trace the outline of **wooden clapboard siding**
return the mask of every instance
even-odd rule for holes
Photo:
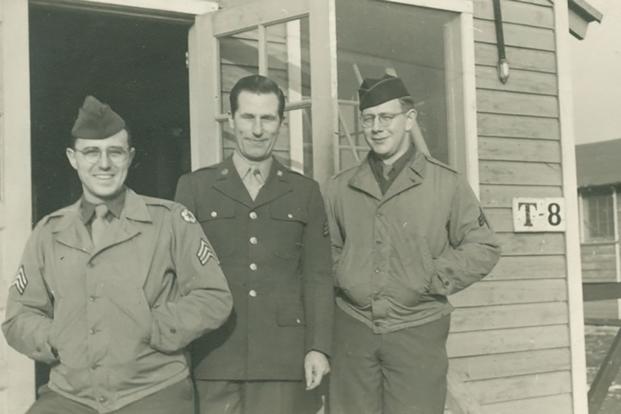
[[[513,232],[513,220],[512,209],[508,208],[484,208],[484,213],[486,217],[488,222],[491,226],[496,232]]]
[[[568,413],[572,413],[572,397],[569,393],[536,398],[522,399],[481,406],[481,414],[512,414],[521,413],[519,414],[531,413],[535,414],[543,413],[547,414]]]
[[[560,186],[562,181],[561,174],[561,167],[559,163],[514,162],[512,161],[492,161],[482,160],[479,162],[480,184],[487,184],[522,185],[541,185]]]
[[[490,89],[506,91],[548,95],[557,95],[556,77],[554,74],[537,72],[515,69],[511,71],[511,81],[503,84],[498,78],[498,73],[496,67],[486,66],[477,66],[476,71],[476,81],[478,89]]]
[[[482,404],[488,404],[492,403],[518,399],[563,394],[571,391],[571,379],[568,371],[560,371],[546,373],[534,374],[468,382],[469,388],[477,400]],[[534,411],[539,413],[542,411]]]
[[[584,314],[585,318],[602,319],[619,319],[619,300],[601,300],[599,301],[592,301],[584,302]]]
[[[541,7],[534,5],[517,1],[510,1],[504,0],[502,3],[502,16],[504,22],[522,24],[522,25],[547,28],[552,29],[554,25],[554,14],[552,8],[546,7]],[[493,0],[474,0],[474,18],[494,21]]]
[[[525,3],[534,4],[546,7],[550,7],[550,9],[553,5],[553,0],[512,0],[518,2]]]
[[[556,97],[544,95],[534,95],[523,93],[510,92],[494,90],[477,89],[477,104],[478,112],[492,113],[514,115],[521,115],[558,118],[558,102]]]
[[[479,136],[505,137],[520,138],[543,139],[551,139],[560,140],[560,135],[559,124],[558,119],[501,114],[479,113],[477,117]]]
[[[563,233],[498,233],[497,236],[501,244],[503,255],[510,256],[547,255],[559,255],[565,253],[565,242]]]
[[[520,48],[508,46],[505,51],[506,51],[507,60],[510,62],[511,69],[529,70],[535,72],[556,73],[556,57],[554,52]],[[478,66],[485,66],[496,67],[498,59],[498,51],[495,44],[477,43],[475,46],[475,59]]]
[[[457,308],[453,313],[451,317],[451,332],[463,332],[472,331],[536,326],[555,325],[567,323],[568,319],[567,314],[567,304],[560,301],[558,302],[544,302],[509,304],[505,304],[494,306],[485,306],[465,308]],[[559,296],[558,292],[548,292],[550,296]],[[537,295],[540,297],[545,295]]]
[[[508,81],[504,84],[499,81],[496,70],[498,58],[492,0],[474,0],[475,69],[476,83],[480,200],[489,223],[496,231],[502,247],[502,258],[487,278],[451,298],[456,307],[449,344],[452,368],[466,380],[469,389],[482,406],[482,413],[571,413],[571,373],[565,233],[513,233],[512,200],[516,197],[562,197],[563,178],[555,32],[555,12],[549,0],[505,0],[501,2],[506,51],[511,68]]]
[[[493,137],[480,137],[478,147],[480,160],[511,161],[561,163],[561,152],[560,143],[555,140],[538,140],[532,143],[531,140]]]
[[[535,279],[543,279],[566,278],[566,264],[564,255],[557,255],[521,256],[503,256],[495,267],[485,280],[512,280]]]
[[[451,359],[450,364],[451,371],[455,372],[464,380],[479,380],[540,373],[567,370],[570,366],[570,356],[568,348],[554,348],[552,349],[534,350],[530,351],[477,356],[476,357],[456,358]]]
[[[447,343],[447,351],[450,357],[457,357],[476,356],[556,348],[567,347],[569,340],[569,330],[567,324],[542,326],[466,332],[457,332],[450,334]]]
[[[503,23],[505,44],[510,46],[541,50],[555,51],[555,44],[554,33],[552,29],[532,27],[509,23]],[[495,26],[493,21],[474,19],[474,33],[475,41],[479,42],[496,44]]]
[[[458,293],[451,296],[451,303],[456,306],[460,307],[477,306],[486,306],[506,304],[514,304],[540,302],[562,301],[566,300],[566,282],[562,279],[531,279],[529,280],[501,281],[482,281]]]
[[[486,184],[480,185],[480,198],[481,202],[484,207],[512,207],[512,199],[515,197],[558,197],[562,196],[561,186],[549,186],[533,185],[529,186],[523,185],[516,185],[512,184],[508,186],[501,183],[492,185]]]
[[[582,277],[584,282],[596,282],[617,281],[616,268],[616,258],[614,245],[581,245],[582,271]]]

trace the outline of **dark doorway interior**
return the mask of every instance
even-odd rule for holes
[[[128,185],[139,193],[166,198],[173,197],[176,180],[181,173],[190,169],[188,74],[185,63],[185,56],[189,24],[107,14],[100,12],[78,11],[33,5],[30,10],[30,41],[33,213],[35,221],[47,214],[76,200],[82,192],[76,175],[67,162],[65,152],[73,122],[86,95],[90,94],[107,103],[125,119],[130,127],[137,154],[128,177]]]
[[[78,199],[81,193],[81,187],[65,156],[65,149],[69,142],[70,130],[85,96],[90,94],[107,103],[124,118],[130,127],[137,154],[128,177],[128,185],[138,193],[165,198],[173,198],[176,181],[180,174],[190,169],[188,76],[185,62],[185,55],[189,25],[160,18],[156,20],[95,12],[80,11],[33,5],[30,9],[30,56],[32,155],[33,220],[37,221],[45,215]],[[47,382],[47,367],[37,365],[37,386]]]

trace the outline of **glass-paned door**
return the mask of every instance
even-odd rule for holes
[[[218,155],[209,158],[216,161],[229,156],[235,148],[234,136],[228,122],[230,108],[229,95],[234,84],[242,77],[253,74],[260,74],[269,77],[277,82],[285,94],[287,102],[281,131],[273,154],[286,165],[297,171],[312,176],[311,76],[310,69],[310,49],[309,16],[307,1],[295,0],[287,3],[286,10],[274,1],[256,2],[219,11],[199,18],[207,20],[208,31],[202,35],[212,36],[212,41],[203,43],[203,47],[208,47],[213,50],[207,54],[212,57],[211,72],[204,75],[213,79],[206,86],[213,89],[208,94],[208,114],[215,123],[205,138],[211,141],[210,150]]]
[[[462,167],[458,147],[464,136],[458,137],[461,124],[458,114],[463,113],[463,102],[455,98],[461,94],[461,67],[459,27],[460,13],[451,11],[385,1],[369,0],[335,0],[338,74],[339,122],[336,164],[336,171],[352,166],[365,156],[368,150],[359,120],[357,90],[363,78],[380,78],[386,73],[401,77],[415,102],[418,125],[413,132],[413,138],[422,139],[433,157],[458,168]]]

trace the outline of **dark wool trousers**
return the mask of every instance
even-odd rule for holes
[[[446,342],[450,325],[450,316],[445,316],[437,320],[422,325],[384,334],[374,334],[370,328],[342,311],[337,306],[335,325],[335,347],[332,360],[329,400],[330,414],[443,414],[446,396],[446,377],[448,366],[446,350]]]

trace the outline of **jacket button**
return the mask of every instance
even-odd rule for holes
[[[93,335],[97,332],[95,328],[91,328],[90,330],[89,328],[89,332],[92,336]]]
[[[216,218],[218,215],[219,214],[215,211],[211,211],[210,215],[212,218]]]
[[[288,213],[287,216],[289,219],[292,219],[293,217],[294,216],[290,213]]]
[[[254,290],[250,290],[249,292],[249,296],[254,297],[258,296],[257,295],[257,292]]]
[[[107,399],[105,396],[100,396],[98,399],[98,401],[102,404],[106,403]]]
[[[89,301],[91,302],[95,302],[96,299],[95,296],[91,296],[93,295],[89,296]]]
[[[249,240],[250,244],[255,245],[259,244],[258,243],[258,241],[257,237],[252,236]]]
[[[258,267],[255,263],[251,263],[249,266],[250,270],[255,271],[259,268]]]
[[[254,220],[258,218],[258,216],[256,212],[255,211],[251,211],[249,214],[250,219]]]
[[[381,269],[380,268],[376,268],[375,271],[375,273],[380,273]]]

